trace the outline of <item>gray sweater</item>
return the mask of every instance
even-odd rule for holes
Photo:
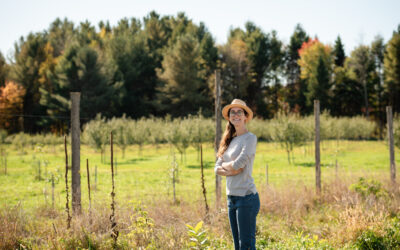
[[[222,166],[222,162],[228,162],[233,161],[233,169],[245,168],[242,172],[237,175],[233,176],[226,176],[226,195],[243,196],[253,193],[257,193],[257,192],[252,175],[253,166],[255,155],[256,150],[257,138],[253,133],[247,131],[247,133],[234,137],[226,151],[224,152],[223,157],[218,157],[215,167],[215,172],[217,172],[217,167]]]

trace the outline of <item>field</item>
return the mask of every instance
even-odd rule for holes
[[[370,232],[379,244],[379,237],[385,238],[389,226],[393,229],[400,204],[399,189],[390,186],[389,157],[386,141],[370,141],[331,140],[322,142],[321,149],[322,177],[322,195],[316,195],[314,186],[314,149],[311,142],[294,149],[294,163],[289,165],[286,152],[278,143],[258,141],[253,176],[261,198],[261,209],[258,217],[257,234],[258,247],[282,249],[293,248],[355,248],[362,245],[365,236],[362,232]],[[201,187],[200,159],[197,149],[189,147],[182,161],[179,153],[169,144],[143,145],[142,151],[136,146],[128,146],[124,159],[119,148],[115,146],[116,170],[115,182],[117,207],[116,214],[120,235],[117,247],[122,248],[176,249],[187,248],[190,241],[185,224],[195,225],[200,221],[205,221],[202,229],[206,230],[209,245],[213,248],[231,248],[232,244],[226,210],[225,183],[223,178],[222,209],[215,210],[214,150],[211,144],[205,144],[203,157],[207,200],[211,210],[207,217]],[[83,216],[73,216],[72,229],[66,229],[66,215],[65,208],[66,198],[64,176],[65,162],[63,145],[49,146],[30,146],[22,149],[9,145],[3,145],[7,153],[7,176],[0,168],[1,218],[1,248],[107,248],[111,246],[110,228],[111,178],[109,145],[106,150],[105,162],[101,163],[101,155],[84,144],[81,148],[81,180]],[[359,182],[360,176],[377,182],[367,182],[379,191],[365,194],[349,186]],[[171,176],[171,165],[174,155],[178,164],[178,181],[176,185],[176,200],[174,204]],[[89,159],[91,183],[92,208],[89,214],[89,208],[86,166],[86,159]],[[51,174],[55,175],[54,210],[52,206]],[[266,164],[268,168],[268,185],[266,185]],[[97,182],[95,186],[95,165],[97,169]]]

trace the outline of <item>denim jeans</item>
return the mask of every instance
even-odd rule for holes
[[[232,233],[234,242],[235,250],[244,249],[256,249],[255,247],[256,239],[255,235],[256,231],[256,217],[259,211],[260,207],[260,202],[258,193],[254,194],[250,194],[242,197],[240,196],[232,196],[228,195],[228,212],[230,223]]]

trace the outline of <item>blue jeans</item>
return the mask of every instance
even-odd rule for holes
[[[256,231],[256,217],[259,211],[260,207],[260,202],[258,193],[254,194],[250,194],[243,197],[239,196],[232,196],[228,195],[228,212],[230,223],[232,233],[234,242],[235,250],[244,249],[256,249],[255,247],[256,239],[255,235]]]

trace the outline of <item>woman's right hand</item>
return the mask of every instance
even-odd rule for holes
[[[215,172],[219,175],[226,176],[234,176],[241,173],[243,170],[243,168],[237,169],[239,170],[233,170],[235,169],[228,170],[220,166],[220,167],[217,168],[217,172]]]
[[[237,170],[232,169],[230,170],[226,170],[226,171],[228,175],[226,176],[234,176],[240,174],[244,169],[245,168],[240,168]]]

